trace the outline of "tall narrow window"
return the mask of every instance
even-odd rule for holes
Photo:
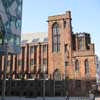
[[[85,74],[88,75],[89,75],[89,63],[87,59],[85,61]]]
[[[34,65],[34,59],[31,59],[30,62],[30,66]]]
[[[43,45],[43,52],[46,52],[47,50],[47,46],[45,45]]]
[[[79,38],[79,50],[82,50],[83,49],[82,38]]]
[[[66,21],[64,19],[64,29],[66,26]]]
[[[79,73],[79,61],[77,59],[75,62],[75,71],[78,71]]]
[[[43,60],[43,64],[46,65],[47,65],[47,59],[45,57]]]
[[[53,47],[52,45],[53,49],[52,51],[55,52],[59,52],[60,50],[60,37],[59,26],[56,22],[53,26],[53,34],[52,41],[53,39],[52,43]]]
[[[34,52],[34,47],[32,45],[30,48],[30,54]]]
[[[65,45],[65,52],[67,52],[67,47],[68,47],[66,43]]]

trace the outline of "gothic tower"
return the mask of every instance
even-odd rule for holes
[[[57,80],[62,79],[63,79],[65,74],[65,68],[66,66],[70,66],[71,65],[72,51],[72,32],[71,17],[71,12],[69,11],[67,11],[66,14],[61,15],[51,16],[48,18],[48,73],[53,79],[53,75],[57,74],[56,75],[55,77]]]

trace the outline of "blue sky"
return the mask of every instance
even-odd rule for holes
[[[65,11],[70,10],[72,13],[72,21],[73,31],[76,32],[87,32],[91,34],[92,42],[96,43],[95,44],[96,52],[99,56],[100,58],[100,44],[99,46],[100,38],[99,40],[100,34],[100,0],[23,0],[23,16],[22,33],[33,32],[47,32],[48,30],[48,26],[47,22],[48,16],[60,14],[65,13]]]

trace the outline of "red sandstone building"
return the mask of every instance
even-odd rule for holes
[[[45,73],[47,73],[48,79],[62,80],[66,78],[66,79],[73,80],[79,80],[75,83],[76,82],[71,82],[69,87],[70,89],[73,88],[78,87],[80,88],[81,87],[83,91],[85,90],[88,85],[84,82],[80,82],[82,81],[86,81],[91,82],[96,80],[96,69],[95,52],[94,45],[95,44],[91,43],[91,38],[89,33],[76,33],[75,35],[72,29],[72,24],[71,22],[72,20],[70,11],[67,11],[65,14],[53,16],[49,16],[48,19],[48,34],[46,33],[38,33],[34,34],[32,33],[26,34],[22,34],[21,53],[18,55],[9,55],[8,58],[7,77],[11,77],[14,79],[19,79],[23,77],[25,79],[33,79],[37,78],[38,79],[42,77],[42,74],[45,67]],[[0,77],[2,80],[3,76],[4,56],[0,57]]]

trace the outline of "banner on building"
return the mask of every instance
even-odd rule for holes
[[[15,52],[15,54],[20,52],[20,46],[21,38],[21,34],[22,18],[22,0],[0,0],[0,54],[2,54],[6,52],[7,49],[8,53],[14,54]]]

